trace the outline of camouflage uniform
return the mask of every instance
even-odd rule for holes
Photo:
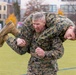
[[[24,26],[21,32],[21,35],[17,36],[22,38],[25,39],[28,43],[29,44],[25,47],[23,47],[23,48],[16,45],[16,39],[11,38],[9,39],[7,40],[7,44],[15,51],[20,54],[25,54],[26,52],[30,52],[31,56],[31,57],[28,64],[28,68],[27,75],[57,75],[58,67],[57,63],[57,59],[61,58],[64,53],[64,49],[62,43],[65,41],[64,36],[65,33],[67,29],[70,25],[74,25],[70,20],[65,17],[49,13],[45,13],[46,17],[46,27],[45,31],[39,34],[35,32],[32,26],[32,21],[31,23],[32,17],[34,15],[32,15],[27,19],[24,21]],[[42,48],[45,52],[45,57],[43,58],[40,57],[35,54],[35,50],[38,46]],[[11,39],[11,42],[10,40]]]

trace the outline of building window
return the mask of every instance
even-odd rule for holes
[[[73,5],[74,12],[76,12],[76,5]]]
[[[50,9],[49,7],[50,12],[57,12],[57,5],[50,5]]]
[[[3,19],[6,19],[6,14],[3,14]]]
[[[10,3],[10,0],[6,1],[9,3]]]
[[[69,11],[70,13],[74,13],[74,10],[73,5],[69,5]]]
[[[76,9],[76,5],[62,5],[60,6],[62,10],[66,13],[75,13]]]
[[[7,2],[7,0],[4,0],[4,2]]]
[[[7,0],[8,3],[12,3],[14,1],[12,0]]]
[[[16,2],[18,0],[13,0],[13,2]]]
[[[68,10],[68,5],[60,5],[60,8],[66,13],[68,13],[69,9]]]
[[[4,6],[4,10],[6,10],[6,6]]]
[[[1,9],[1,4],[0,6],[0,11]]]
[[[49,11],[49,5],[42,5],[41,8],[42,11],[47,12]]]
[[[0,15],[0,20],[1,18],[1,13]]]
[[[49,11],[49,5],[45,5],[44,7],[45,11]]]
[[[21,0],[18,0],[19,5],[21,2]]]
[[[14,0],[10,0],[11,4],[13,1]]]

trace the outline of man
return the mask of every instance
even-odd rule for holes
[[[62,43],[67,39],[72,40],[76,40],[76,28],[72,21],[65,17],[49,13],[43,13],[39,12],[37,13],[36,13],[28,17],[29,18],[25,20],[24,23],[25,24],[21,32],[21,35],[18,36],[18,38],[14,39],[11,41],[7,37],[7,44],[14,50],[18,53],[21,54],[23,54],[27,52],[30,52],[31,56],[30,60],[29,61],[27,75],[57,75],[58,68],[57,63],[57,59],[61,58],[64,53],[64,49]],[[27,49],[24,48],[28,47],[27,48]]]

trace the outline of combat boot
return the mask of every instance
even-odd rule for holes
[[[0,47],[2,47],[4,43],[9,37],[8,35],[4,35],[6,36],[0,37]]]
[[[3,27],[3,29],[1,29],[0,34],[0,36],[3,36],[9,33],[13,34],[15,37],[19,32],[19,31],[12,22],[9,22],[8,24]]]
[[[13,34],[15,36],[19,34],[19,31],[12,22],[9,22],[8,24],[4,26],[2,30],[0,32],[0,46],[1,48],[4,42],[3,37],[9,33]]]

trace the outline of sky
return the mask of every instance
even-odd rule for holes
[[[30,0],[21,0],[21,8],[25,8],[25,4]]]
[[[53,3],[51,4],[56,3],[58,5],[59,5],[59,1],[61,0],[50,0],[52,1],[48,0],[44,0],[46,4],[49,3]],[[25,8],[25,4],[28,3],[29,0],[21,0],[21,7],[22,9]]]

